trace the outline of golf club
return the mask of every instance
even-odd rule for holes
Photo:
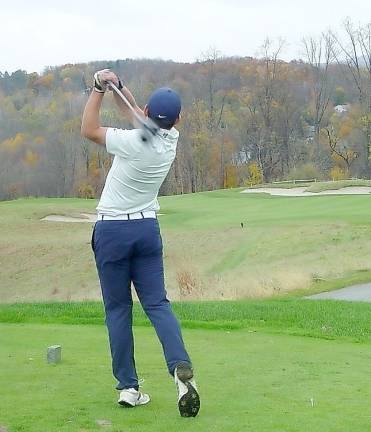
[[[156,135],[160,128],[149,118],[143,119],[134,109],[128,100],[115,84],[111,81],[107,81],[107,83],[117,94],[131,111],[135,119],[138,123],[141,129],[141,138],[143,142],[149,141]]]

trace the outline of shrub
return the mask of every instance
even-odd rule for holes
[[[321,179],[322,175],[318,168],[313,165],[315,164],[309,163],[305,163],[294,168],[290,171],[287,177],[288,180],[292,180]]]
[[[95,191],[93,186],[88,183],[84,182],[79,185],[77,190],[77,194],[79,198],[91,199],[95,198]]]
[[[198,284],[196,279],[194,275],[190,271],[186,270],[179,270],[176,275],[180,296],[182,298],[189,298],[194,296],[198,294]]]
[[[330,174],[331,179],[334,181],[347,179],[349,177],[348,173],[346,169],[343,169],[338,166],[336,166],[331,169]]]
[[[247,185],[251,186],[263,183],[263,173],[261,169],[257,163],[253,162],[248,165],[248,167],[249,177],[247,178],[246,183]]]

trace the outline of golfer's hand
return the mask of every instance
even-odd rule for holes
[[[108,69],[103,69],[105,70],[97,71],[94,75],[94,87],[96,91],[103,93],[107,90],[109,90],[109,85],[106,83],[110,82],[113,82],[118,88],[122,88],[122,84],[120,80],[117,75]]]

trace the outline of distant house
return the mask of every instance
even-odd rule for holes
[[[347,104],[343,104],[345,105],[338,105],[334,107],[334,109],[337,113],[341,114],[345,113],[349,111],[349,105]]]
[[[313,141],[315,134],[315,126],[312,125],[308,125],[304,127],[304,135],[306,140],[310,142],[311,141]]]

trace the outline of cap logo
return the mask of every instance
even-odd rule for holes
[[[161,115],[156,116],[161,119],[164,119],[168,116]]]

